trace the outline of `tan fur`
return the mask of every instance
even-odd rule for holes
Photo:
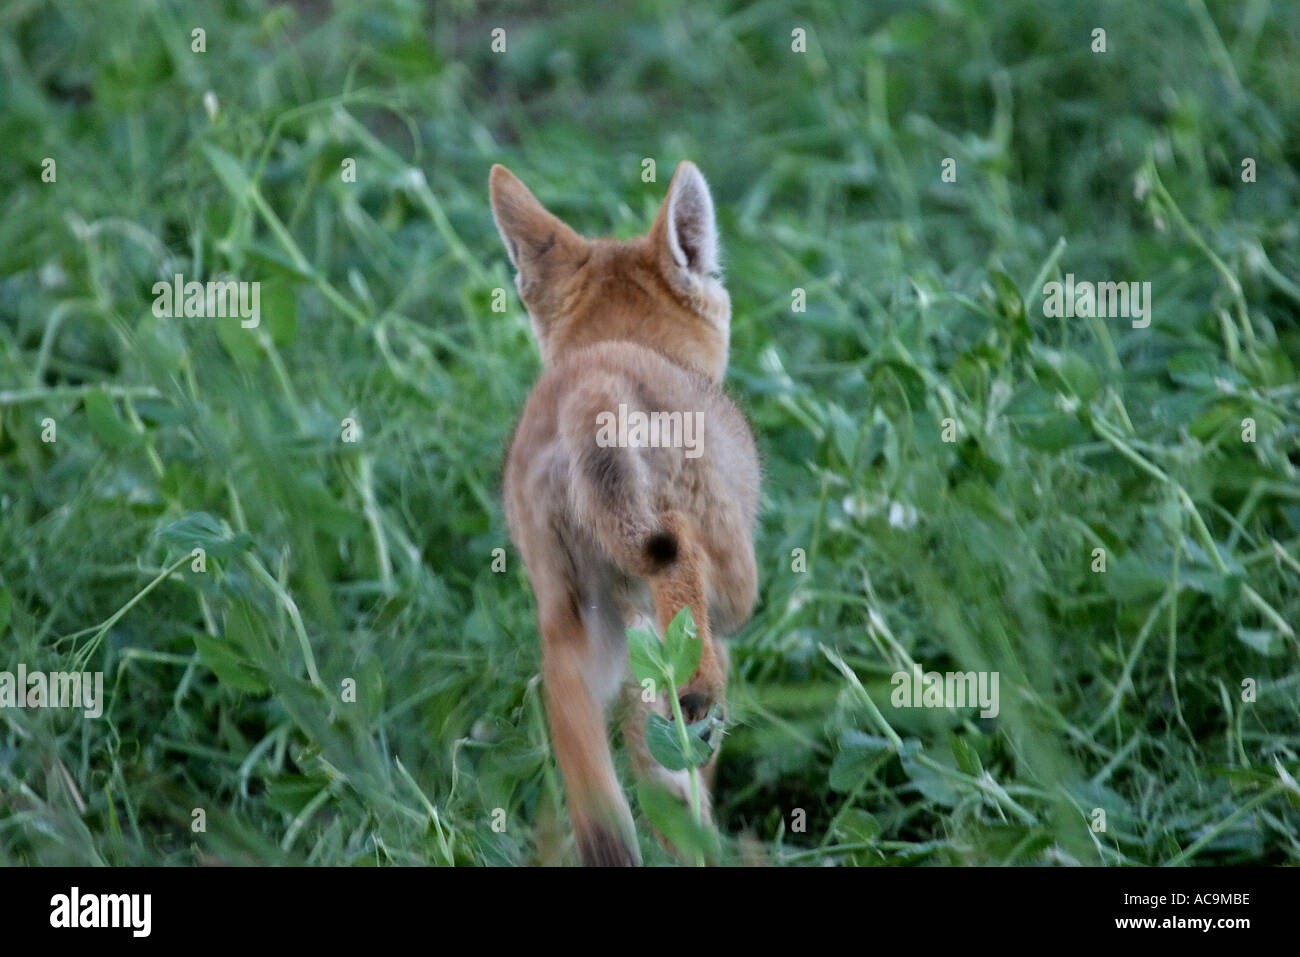
[[[613,768],[606,727],[609,708],[623,690],[623,732],[634,769],[685,795],[685,774],[668,772],[649,757],[642,738],[649,708],[671,716],[669,701],[645,705],[628,672],[625,628],[650,621],[662,632],[681,607],[691,606],[703,645],[699,670],[679,692],[688,722],[724,701],[728,657],[717,637],[737,630],[751,615],[757,584],[752,538],[759,488],[759,467],[750,428],[719,386],[727,364],[731,304],[717,272],[716,229],[709,190],[693,163],[680,164],[649,234],[636,240],[585,239],[545,209],[505,167],[493,166],[490,179],[491,205],[539,344],[545,370],[533,388],[511,442],[505,473],[505,507],[511,537],[522,554],[537,602],[548,715],[580,858],[587,864],[632,864],[640,861],[631,815]],[[692,458],[680,447],[600,447],[597,416],[617,412],[621,403],[633,412],[694,412],[702,430],[700,456]]]

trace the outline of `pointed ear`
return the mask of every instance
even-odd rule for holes
[[[511,262],[524,280],[533,279],[547,260],[561,258],[558,254],[572,255],[585,242],[580,236],[543,206],[526,186],[503,165],[492,166],[489,183],[490,200],[493,216]]]
[[[660,209],[650,235],[660,254],[661,261],[704,277],[718,270],[718,238],[713,204],[707,184],[695,164],[685,160],[679,164],[669,185],[666,197]]]

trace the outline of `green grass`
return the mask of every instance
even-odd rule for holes
[[[108,703],[98,721],[55,710],[0,710],[0,864],[504,864],[573,859],[543,713],[532,597],[497,501],[503,444],[540,364],[487,205],[487,169],[503,161],[580,231],[630,236],[647,228],[677,160],[695,160],[714,188],[734,309],[730,388],[752,420],[764,458],[759,608],[732,646],[731,718],[716,798],[729,859],[794,864],[1300,864],[1300,770],[1300,230],[1300,6],[1289,2],[899,3],[614,4],[575,13],[558,4],[324,4],[12,1],[0,9],[0,175],[0,669],[103,670]],[[151,284],[174,273],[262,282],[263,323],[153,316]],[[917,662],[931,670],[997,670],[1002,713],[892,708],[890,675]],[[1045,318],[1041,284],[1070,272],[1082,280],[1150,281],[1153,321]],[[808,53],[790,52],[792,28],[808,29]],[[207,572],[190,571],[194,544],[208,547]],[[646,860],[668,860],[641,825]],[[1106,28],[1108,52],[1090,52],[1092,28]],[[507,28],[507,53],[488,49],[495,26]],[[205,28],[207,53],[190,52],[192,28]],[[657,160],[658,183],[641,182],[644,157]],[[494,288],[508,290],[507,313],[490,311]],[[956,159],[957,183],[940,182],[943,158]],[[1242,158],[1258,162],[1257,182],[1241,182]],[[57,160],[57,182],[41,182],[43,158]],[[340,441],[350,416],[363,438]]]

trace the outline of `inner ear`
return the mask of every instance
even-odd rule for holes
[[[665,239],[670,253],[678,266],[702,274],[711,274],[717,270],[717,233],[713,203],[706,182],[694,164],[683,162],[675,173],[664,206]]]
[[[682,256],[678,261],[682,266],[692,266],[700,261],[700,250],[696,239],[689,231],[678,229],[675,233],[676,241]]]
[[[519,255],[518,245],[512,236],[507,235],[503,235],[504,244],[507,249],[507,253],[512,265],[515,265],[518,269]]]

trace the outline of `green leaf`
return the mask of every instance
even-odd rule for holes
[[[1286,351],[1279,347],[1265,348],[1257,346],[1255,350],[1255,363],[1260,373],[1257,384],[1269,387],[1275,387],[1289,385],[1297,381],[1300,377]]]
[[[1189,433],[1198,440],[1206,441],[1222,430],[1231,423],[1234,429],[1239,429],[1241,420],[1244,416],[1241,404],[1233,401],[1216,402],[1198,416],[1188,426]]]
[[[1050,412],[1033,419],[1023,419],[1016,423],[1018,427],[1015,433],[1016,439],[1023,445],[1031,449],[1042,452],[1058,452],[1075,445],[1081,444],[1091,439],[1092,435],[1087,428],[1082,425],[1075,416],[1060,412]]]
[[[835,825],[835,832],[839,839],[849,843],[871,842],[879,835],[881,828],[879,821],[871,814],[858,808],[850,808],[841,815]]]
[[[238,366],[253,366],[264,354],[258,339],[258,329],[244,327],[238,318],[228,317],[211,319],[216,325],[216,334],[223,347]]]
[[[12,604],[12,598],[10,593],[7,589],[0,588],[0,637],[4,636],[10,620]]]
[[[867,432],[863,462],[867,465],[874,463],[877,458],[883,454],[891,437],[896,442],[896,438],[893,434],[893,425],[885,419],[873,422],[871,429]]]
[[[322,777],[306,777],[286,775],[272,779],[268,784],[266,791],[266,801],[270,806],[287,814],[298,814],[324,789],[329,788],[329,779]]]
[[[110,447],[122,447],[132,444],[136,435],[120,418],[112,401],[101,391],[94,391],[85,396],[84,406],[91,431],[101,443]]]
[[[259,299],[259,315],[275,346],[281,348],[291,345],[296,337],[297,322],[296,301],[293,288],[282,282],[264,282],[260,288]]]
[[[1100,389],[1100,379],[1093,365],[1082,357],[1073,353],[1065,354],[1057,371],[1066,387],[1075,395],[1086,402],[1095,397]]]
[[[1003,472],[1003,467],[988,452],[985,447],[971,437],[967,437],[956,446],[956,452],[963,469],[977,474],[990,486],[995,485]]]
[[[651,712],[646,723],[646,741],[649,751],[656,761],[669,770],[684,770],[690,767],[698,767],[708,762],[713,752],[711,741],[716,737],[711,723],[717,720],[711,717],[687,727],[687,746],[689,750],[684,753],[677,725],[656,712]],[[700,731],[707,731],[710,740],[701,739]]]
[[[1170,359],[1167,367],[1171,379],[1178,384],[1190,387],[1208,389],[1217,391],[1221,382],[1240,388],[1248,384],[1244,377],[1212,352],[1202,351],[1195,352],[1185,351],[1175,355]]]
[[[327,485],[321,473],[308,472],[299,476],[295,475],[286,485],[292,488],[292,493],[302,514],[310,514],[318,531],[323,535],[338,538],[343,538],[352,535],[356,529],[362,527],[364,521],[359,510],[344,503],[341,499],[339,491]]]
[[[253,543],[252,536],[243,532],[227,535],[216,518],[207,512],[194,512],[167,526],[158,533],[161,540],[166,544],[178,546],[186,551],[191,551],[197,547],[203,548],[208,557],[229,558],[247,551]]]
[[[225,641],[234,649],[247,655],[262,668],[269,662],[278,662],[283,654],[268,631],[267,619],[245,600],[239,599],[232,602],[227,612],[224,633]]]
[[[1285,642],[1283,634],[1271,629],[1252,629],[1239,626],[1236,630],[1236,635],[1239,640],[1261,654],[1272,657],[1277,657],[1285,651]]]
[[[673,846],[684,857],[704,856],[708,860],[716,859],[720,852],[720,843],[716,831],[695,821],[687,805],[666,789],[647,780],[638,784],[637,789],[638,802],[649,821]]]
[[[1014,436],[1019,443],[1034,450],[1048,452],[1058,451],[1093,439],[1091,431],[1081,423],[1075,414],[1065,411],[1057,400],[1057,396],[1038,385],[1030,385],[1019,391],[1007,405],[1005,412]]]
[[[675,685],[680,686],[691,678],[698,667],[702,651],[702,642],[698,635],[698,631],[690,606],[682,608],[670,623],[663,645],[665,662],[668,668],[668,673]]]
[[[977,751],[966,739],[953,733],[948,733],[949,743],[958,768],[963,772],[971,776],[977,777],[983,774],[982,764]]]
[[[238,690],[254,694],[264,694],[269,690],[263,672],[239,656],[226,641],[203,634],[194,634],[194,641],[203,664],[215,673],[221,682]]]
[[[1054,836],[1042,827],[1027,827],[1020,825],[998,824],[979,828],[974,831],[974,840],[983,857],[1006,865],[1031,862],[1044,850],[1054,842]]]
[[[135,347],[142,366],[161,371],[173,372],[178,369],[186,354],[186,345],[176,323],[170,319],[156,319],[151,315],[137,327]],[[176,412],[170,403],[155,400],[139,400],[134,404],[143,418],[151,418],[143,411],[146,405],[163,406]]]
[[[1014,343],[1020,343],[1030,340],[1031,333],[1024,307],[1023,298],[1013,280],[1000,270],[990,270],[993,289],[991,295],[987,296],[995,306],[1002,317],[1009,321],[1011,329],[1010,340]]]
[[[948,808],[954,807],[959,803],[960,797],[948,778],[926,765],[921,763],[911,756],[903,756],[901,760],[904,771],[915,786],[918,792],[933,801]]]
[[[656,687],[667,683],[667,668],[663,654],[663,648],[656,634],[650,628],[630,628],[626,633],[630,656],[631,670],[638,682],[653,681]]]
[[[251,190],[252,183],[241,163],[228,153],[209,143],[204,143],[201,148],[210,165],[225,187],[234,195],[238,197],[246,196]]]
[[[841,734],[838,751],[829,772],[829,785],[835,792],[846,793],[857,787],[864,778],[887,760],[893,752],[892,743],[886,739],[851,729]]]
[[[1004,272],[994,269],[989,272],[993,283],[994,300],[1001,310],[1003,315],[1014,320],[1024,318],[1024,310],[1023,299],[1014,281]]]
[[[861,427],[846,411],[833,401],[827,409],[828,428],[843,462],[851,469],[855,463],[855,454]]]
[[[871,387],[886,415],[899,418],[914,410],[924,408],[928,397],[928,388],[924,378],[911,363],[892,358],[882,358],[876,362],[870,376]]]

